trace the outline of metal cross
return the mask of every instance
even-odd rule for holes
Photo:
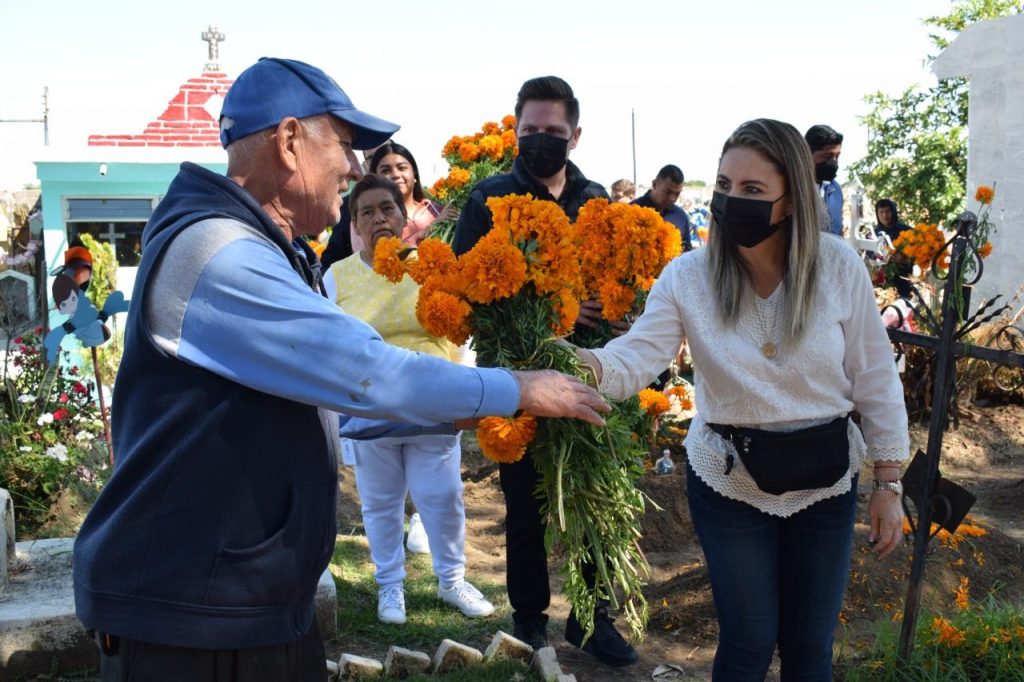
[[[201,39],[208,42],[208,56],[209,62],[204,66],[204,71],[209,72],[216,72],[220,70],[219,59],[219,42],[225,41],[226,37],[224,33],[219,32],[216,26],[210,25],[207,30],[201,34]]]
[[[1009,306],[994,307],[999,296],[983,303],[973,315],[968,316],[971,286],[979,281],[983,272],[982,260],[970,238],[977,226],[977,216],[966,211],[955,221],[956,232],[932,260],[932,273],[939,277],[938,263],[949,246],[951,251],[939,318],[935,316],[916,287],[912,287],[913,295],[920,302],[913,307],[919,321],[935,335],[929,335],[902,331],[903,313],[897,306],[891,306],[899,319],[896,329],[888,329],[889,338],[898,345],[906,344],[925,348],[934,354],[930,429],[926,452],[918,451],[903,477],[905,492],[903,503],[908,517],[912,517],[906,501],[913,502],[917,517],[914,527],[914,549],[900,639],[900,654],[906,662],[912,650],[923,582],[927,544],[938,532],[932,530],[933,521],[951,533],[955,532],[975,499],[972,494],[941,476],[939,466],[943,438],[951,411],[955,420],[956,401],[955,384],[957,358],[974,358],[995,364],[998,368],[1024,368],[1024,334],[1019,327],[1003,326],[992,341],[999,347],[983,347],[964,342],[968,334],[1001,315]],[[968,281],[962,281],[961,273],[969,263],[973,259],[975,271]],[[1003,388],[1016,388],[1007,385],[997,379],[996,383]]]

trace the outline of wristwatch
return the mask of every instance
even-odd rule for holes
[[[873,484],[873,490],[884,490],[892,492],[899,496],[903,496],[903,486],[902,481],[898,480],[890,481],[874,479]]]

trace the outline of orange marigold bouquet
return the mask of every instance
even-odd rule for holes
[[[560,340],[571,331],[586,289],[583,274],[586,264],[580,227],[572,224],[556,203],[511,194],[487,200],[494,226],[471,250],[456,259],[446,242],[428,238],[420,244],[417,259],[408,258],[410,250],[396,238],[380,240],[375,250],[374,269],[395,282],[407,273],[420,285],[416,316],[426,330],[460,345],[471,335],[479,365],[515,369],[553,369],[582,377],[584,370],[572,348]],[[633,483],[643,474],[644,445],[634,431],[647,414],[638,397],[615,404],[602,429],[572,419],[536,419],[530,415],[484,418],[476,432],[483,454],[502,463],[518,462],[527,452],[540,475],[548,521],[546,543],[564,548],[564,591],[587,632],[591,631],[596,600],[605,599],[620,608],[635,637],[643,636],[648,608],[641,589],[648,570],[637,542],[646,499]],[[586,564],[596,566],[596,585],[588,588],[582,574]],[[637,277],[651,277],[644,268]],[[632,259],[639,269],[641,257]]]
[[[485,122],[479,131],[467,136],[453,136],[443,147],[442,156],[449,165],[450,169],[447,175],[437,180],[428,191],[439,202],[452,205],[462,210],[474,185],[487,177],[510,170],[518,151],[514,116],[507,115],[499,122]],[[454,234],[455,220],[449,220],[433,224],[430,235],[450,243]]]
[[[639,314],[655,279],[668,262],[681,253],[682,239],[678,229],[667,222],[653,209],[630,204],[610,203],[605,199],[591,199],[580,210],[576,224],[580,239],[581,271],[584,298],[599,296],[603,306],[601,324],[596,328],[578,328],[573,341],[586,348],[600,347],[612,339],[612,329],[609,323],[623,319],[628,314]]]

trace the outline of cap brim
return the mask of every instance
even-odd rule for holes
[[[372,149],[385,143],[400,127],[399,125],[376,117],[355,109],[330,111],[329,113],[353,127],[353,137],[352,148],[358,150]]]

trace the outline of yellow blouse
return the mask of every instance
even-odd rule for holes
[[[453,360],[455,348],[446,338],[431,336],[417,321],[415,312],[419,287],[407,274],[398,284],[394,284],[375,272],[362,261],[359,252],[331,265],[330,271],[335,280],[336,302],[345,312],[362,320],[374,328],[386,342],[400,347],[449,360]]]

